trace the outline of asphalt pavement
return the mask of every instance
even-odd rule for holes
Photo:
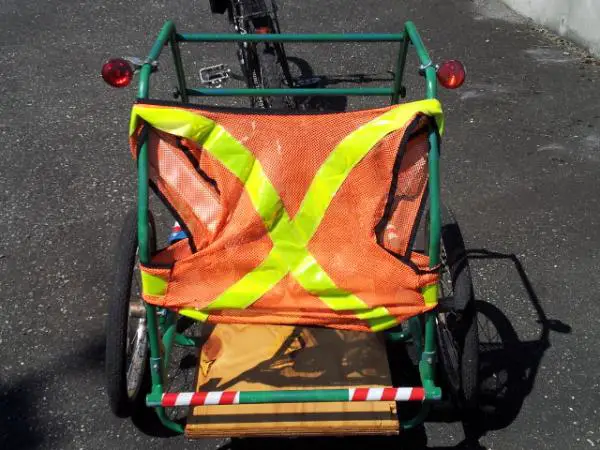
[[[344,448],[390,447],[405,448],[582,449],[600,447],[600,336],[598,274],[600,267],[600,226],[598,184],[600,170],[600,64],[575,47],[519,18],[494,0],[443,0],[394,2],[389,0],[279,1],[282,27],[287,32],[397,32],[407,18],[415,22],[436,61],[457,57],[468,67],[468,80],[461,90],[441,93],[447,117],[442,163],[444,199],[454,210],[465,234],[479,303],[482,347],[482,408],[480,420],[465,429],[459,422],[433,417],[424,428],[399,439],[341,439]],[[113,247],[125,209],[134,205],[134,168],[127,147],[127,120],[134,89],[116,90],[104,84],[99,75],[102,62],[111,56],[145,55],[164,20],[173,18],[181,31],[228,31],[226,18],[209,14],[208,1],[113,0],[89,1],[1,0],[0,5],[0,403],[0,449],[215,449],[224,445],[236,448],[330,448],[332,440],[188,441],[182,437],[160,438],[139,432],[130,421],[114,418],[108,409],[103,379],[104,323]],[[325,76],[332,86],[352,85],[361,80],[383,85],[393,65],[393,49],[383,45],[297,45],[287,47],[296,71]],[[183,48],[190,82],[198,80],[197,69],[222,61],[234,64],[233,52],[218,44]],[[167,96],[172,85],[167,58],[154,94]],[[412,99],[422,96],[414,59],[408,83]],[[335,108],[371,106],[375,99],[331,103]]]

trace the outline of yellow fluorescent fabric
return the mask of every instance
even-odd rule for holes
[[[294,219],[303,234],[310,239],[315,232],[335,194],[356,164],[380,141],[388,134],[401,128],[418,112],[424,112],[435,117],[442,128],[443,122],[441,111],[441,104],[436,99],[406,104],[390,110],[381,116],[361,127],[346,137],[332,152],[318,171],[310,186]]]
[[[148,107],[147,105],[134,105],[130,120],[129,135],[133,135],[137,126],[137,119],[140,117],[157,128],[175,135],[194,140],[202,140],[215,126],[214,122],[201,116],[191,113],[188,111],[169,108]],[[164,111],[168,111],[167,115]]]
[[[148,295],[155,296],[162,296],[166,294],[167,289],[168,281],[156,275],[141,271],[142,289],[143,293]]]
[[[267,257],[259,266],[235,283],[201,311],[185,310],[187,315],[198,319],[207,318],[209,310],[236,309],[245,309],[260,298],[289,273],[309,292],[317,296],[334,311],[353,311],[358,318],[365,320],[375,332],[395,325],[396,321],[384,306],[372,308],[355,295],[338,288],[328,275],[308,251],[307,245],[319,226],[334,196],[352,170],[369,152],[380,141],[388,134],[404,127],[409,120],[419,113],[434,117],[441,133],[443,129],[443,116],[440,103],[436,100],[425,100],[397,106],[356,130],[341,141],[331,153],[318,171],[309,188],[294,219],[290,218],[280,197],[253,154],[222,127],[211,120],[189,111],[139,104],[133,107],[130,134],[135,131],[138,116],[159,130],[195,141],[232,172],[242,182],[251,201],[265,225],[273,243],[273,248]]]
[[[178,310],[180,311],[177,312],[181,315],[189,317],[195,320],[201,321],[205,321],[207,320],[209,316],[207,313],[200,311],[192,309],[186,308]]]
[[[426,306],[433,306],[437,304],[438,302],[438,290],[437,292],[438,287],[437,284],[427,285],[422,291]]]

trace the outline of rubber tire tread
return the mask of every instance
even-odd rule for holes
[[[462,234],[452,212],[444,206],[441,211],[442,227],[441,237],[447,258],[447,262],[452,279],[454,302],[454,309],[462,313],[461,326],[458,331],[459,335],[455,337],[460,346],[460,392],[453,393],[455,402],[459,408],[465,412],[475,411],[478,396],[479,346],[477,319],[477,314],[471,275]],[[440,338],[440,345],[444,344]]]
[[[127,393],[126,368],[126,354],[128,323],[128,313],[133,271],[136,259],[137,243],[137,216],[136,211],[132,209],[126,213],[124,222],[115,248],[114,275],[110,289],[108,305],[108,313],[105,326],[106,334],[105,368],[106,386],[110,407],[115,415],[122,418],[130,416],[132,411],[132,402]]]
[[[264,88],[286,88],[284,81],[283,70],[279,64],[277,52],[273,46],[269,46],[264,43],[258,43],[256,46],[256,55],[260,72],[260,79]],[[270,97],[265,97],[270,109],[289,109],[290,105],[286,101],[286,97],[282,96],[274,96]]]

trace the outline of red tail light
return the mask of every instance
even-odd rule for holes
[[[465,82],[466,72],[464,65],[459,60],[450,60],[442,63],[437,70],[437,78],[442,86],[448,89],[457,89]]]
[[[129,63],[126,60],[119,58],[108,60],[102,67],[102,72],[101,70],[102,77],[106,83],[114,87],[119,88],[126,87],[132,81],[133,75],[133,70]]]

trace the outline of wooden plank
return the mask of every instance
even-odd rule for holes
[[[327,329],[283,326],[231,325],[220,324],[212,329],[200,353],[196,386],[196,390],[264,390],[374,386],[391,386],[391,377],[383,342],[380,335]],[[218,406],[203,406],[191,408],[185,435],[191,438],[223,436],[274,436],[378,434],[398,434],[399,428],[395,402],[363,402],[349,403],[302,403]]]

